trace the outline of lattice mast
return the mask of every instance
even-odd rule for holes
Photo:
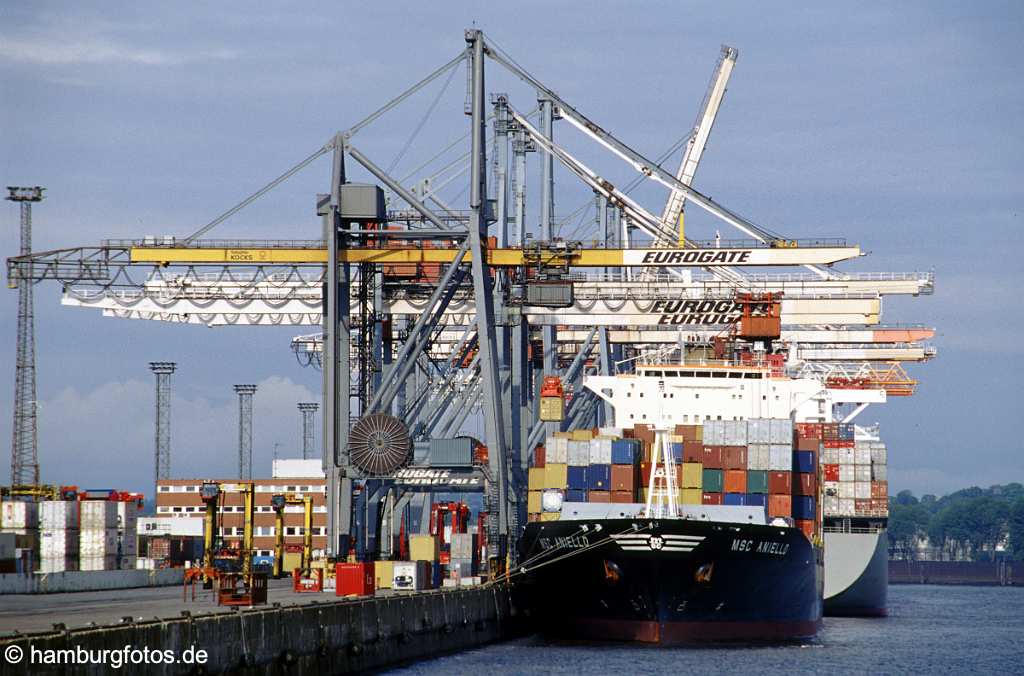
[[[39,480],[36,384],[33,298],[31,281],[26,280],[18,285],[19,293],[17,316],[14,410],[11,467],[11,485],[39,485]],[[31,253],[31,226],[32,204],[43,199],[44,187],[20,187],[8,186],[8,200],[18,202],[20,207],[20,254],[24,256]]]
[[[251,384],[234,385],[234,390],[238,393],[239,401],[239,480],[251,480],[252,476],[252,398],[258,386]]]
[[[309,459],[315,456],[314,445],[314,420],[315,414],[319,407],[319,404],[314,402],[302,402],[297,405],[302,415],[302,459]]]
[[[155,481],[170,479],[171,453],[170,428],[171,400],[171,385],[170,378],[176,369],[176,362],[150,362],[149,367],[155,375]]]

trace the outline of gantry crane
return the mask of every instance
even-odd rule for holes
[[[303,539],[302,554],[299,568],[303,575],[308,575],[312,560],[312,542],[313,520],[312,497],[308,495],[282,494],[276,494],[271,497],[271,505],[275,512],[275,548],[273,570],[273,578],[280,578],[286,576],[283,567],[285,549],[284,540],[285,527],[284,522],[284,514],[287,504],[303,505]]]

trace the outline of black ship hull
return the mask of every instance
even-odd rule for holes
[[[821,549],[815,548],[798,529],[677,519],[608,519],[528,523],[522,540],[521,569],[526,571],[521,589],[531,624],[548,637],[608,641],[634,641],[667,645],[727,641],[795,641],[813,638],[820,629],[823,603],[823,573]]]

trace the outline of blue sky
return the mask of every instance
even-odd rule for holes
[[[939,358],[910,369],[921,381],[919,395],[867,410],[860,421],[880,421],[889,444],[892,487],[931,492],[1024,479],[1019,394],[1024,323],[1014,301],[1022,280],[1020,196],[1024,94],[1020,80],[1024,12],[1017,3],[870,3],[855,9],[809,3],[518,3],[484,8],[481,3],[349,3],[249,5],[7,2],[0,9],[0,171],[4,184],[46,185],[49,198],[35,210],[35,250],[96,243],[105,238],[190,233],[461,50],[463,29],[474,22],[516,60],[605,127],[650,157],[658,156],[691,125],[722,42],[740,49],[739,61],[694,185],[727,206],[790,237],[845,236],[872,254],[844,270],[936,270],[935,296],[885,301],[885,321],[936,325]],[[40,448],[44,481],[149,490],[152,482],[153,387],[148,360],[175,360],[172,474],[229,476],[237,462],[235,382],[257,382],[254,467],[266,470],[275,448],[290,456],[301,443],[297,401],[318,399],[319,373],[298,366],[287,342],[306,328],[216,329],[105,319],[89,311],[61,307],[56,284],[36,286]],[[328,164],[320,162],[210,234],[219,237],[317,237],[312,196],[327,187]],[[465,130],[463,75],[458,73],[396,170],[398,175]],[[386,167],[398,155],[439,89],[439,84],[356,137],[356,144]],[[0,294],[0,335],[8,338],[0,376],[13,380],[15,292]],[[626,182],[629,173],[560,126],[557,133],[613,182]],[[532,93],[491,65],[487,84],[523,111],[533,107]],[[560,172],[555,212],[562,217],[587,200],[587,193]],[[17,251],[17,208],[7,202],[0,212],[0,249],[6,257]],[[651,208],[659,210],[664,191],[651,187],[634,193]],[[694,234],[713,234],[714,223],[691,209]],[[10,411],[13,386],[0,387],[0,411]],[[0,416],[0,439],[10,439],[10,413]],[[538,158],[532,156],[530,180],[536,185]]]

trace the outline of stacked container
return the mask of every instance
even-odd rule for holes
[[[138,550],[137,523],[139,511],[139,505],[134,501],[121,501],[117,503],[117,531],[119,560],[118,567],[122,569],[134,569]]]
[[[79,501],[43,501],[39,503],[40,539],[40,572],[77,571],[79,548]]]
[[[87,500],[79,503],[80,521],[79,541],[80,561],[80,570],[113,570],[118,568],[118,502],[103,500]]]

